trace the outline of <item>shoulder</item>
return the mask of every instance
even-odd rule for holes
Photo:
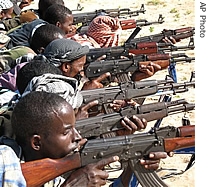
[[[0,165],[2,169],[3,167],[5,171],[7,171],[11,169],[12,168],[18,168],[19,166],[19,160],[16,154],[13,149],[9,146],[5,145],[0,145]]]
[[[0,178],[2,178],[3,179],[2,184],[2,186],[10,186],[17,187],[19,186],[24,187],[26,186],[26,182],[23,176],[20,164],[20,162],[13,149],[8,146],[4,145],[0,145]]]

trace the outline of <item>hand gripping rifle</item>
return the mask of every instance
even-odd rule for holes
[[[73,25],[82,24],[82,26],[88,26],[89,24],[96,16],[101,15],[107,15],[113,17],[124,18],[128,17],[139,16],[140,13],[142,13],[144,14],[146,10],[144,8],[144,4],[142,4],[140,9],[138,10],[131,10],[128,8],[118,9],[120,8],[112,9],[102,9],[96,10],[92,12],[88,12],[82,13],[73,14]]]
[[[141,106],[130,106],[122,108],[121,111],[108,114],[102,114],[97,116],[91,117],[85,119],[77,120],[75,126],[78,131],[82,136],[82,137],[89,138],[98,137],[108,133],[123,129],[120,122],[125,116],[129,118],[135,115],[141,119],[144,118],[149,122],[155,120],[161,119],[170,115],[172,115],[178,113],[194,110],[195,106],[196,105],[192,103],[188,103],[185,99],[181,99],[179,100],[167,102],[158,102],[140,105]]]
[[[134,55],[142,54],[146,54],[161,53],[177,51],[181,51],[194,50],[195,47],[194,42],[194,38],[192,37],[190,37],[190,40],[188,45],[181,46],[174,45],[170,43],[166,43],[148,42],[140,42],[135,45],[135,42],[134,45],[135,46],[134,48],[130,48],[129,53],[136,54]],[[128,45],[130,44],[125,44]]]
[[[150,152],[162,151],[169,152],[179,149],[184,148],[191,147],[195,145],[195,130],[194,124],[190,126],[184,126],[178,127],[170,126],[157,129],[154,129],[153,133],[141,133],[104,139],[100,139],[88,140],[86,144],[81,148],[79,152],[75,152],[74,154],[70,154],[65,157],[58,159],[53,159],[47,158],[29,162],[21,163],[22,171],[27,183],[27,187],[36,187],[40,186],[53,179],[67,172],[84,166],[91,163],[94,163],[104,158],[115,156],[119,156],[120,162],[122,163],[122,167],[125,167],[129,164],[141,185],[145,187],[151,186],[160,187],[168,187],[159,177],[156,172],[146,169],[139,164],[139,159],[147,157]]]
[[[173,94],[180,93],[188,91],[188,87],[192,86],[195,87],[195,81],[179,83],[175,83],[170,80],[145,80],[147,81],[141,80],[143,81],[137,81],[133,82],[133,81],[119,83],[119,85],[117,86],[106,87],[92,90],[82,90],[81,93],[83,97],[83,104],[86,104],[94,100],[98,100],[98,104],[97,111],[99,111],[103,110],[106,114],[111,112],[109,112],[110,109],[112,113],[113,112],[111,108],[109,108],[109,104],[113,102],[115,100],[126,100],[149,96],[161,95],[166,94]]]
[[[152,62],[157,64],[161,66],[161,69],[166,69],[172,61],[173,63],[178,62],[190,62],[195,59],[193,57],[189,57],[184,53],[179,53],[175,54],[171,54],[173,55],[167,54],[161,54],[141,55],[136,55],[129,59],[125,59],[105,60],[96,61],[86,64],[84,68],[84,72],[87,78],[92,79],[98,77],[103,74],[109,71],[111,75],[119,80],[119,82],[126,81],[130,80],[130,77],[127,75],[130,73],[134,73],[135,71],[139,71],[139,65],[147,65]],[[181,59],[180,58],[180,57],[185,57]],[[136,80],[134,79],[132,78],[132,80]]]
[[[86,62],[89,63],[90,63],[97,60],[100,57],[104,55],[106,55],[105,60],[109,60],[120,59],[122,56],[130,58],[132,57],[131,54],[139,55],[162,54],[166,52],[179,51],[193,50],[195,47],[193,42],[189,42],[189,45],[183,46],[176,46],[170,43],[166,43],[148,42],[139,42],[133,43],[127,42],[129,43],[126,43],[122,46],[110,47],[104,48],[100,48],[90,49],[89,53],[86,56]]]

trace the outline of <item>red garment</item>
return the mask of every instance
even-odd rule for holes
[[[86,34],[94,39],[102,48],[105,47],[109,47],[118,46],[119,42],[119,37],[122,29],[119,21],[118,18],[114,18],[109,16],[97,16],[97,17],[93,19],[88,28],[88,30]]]

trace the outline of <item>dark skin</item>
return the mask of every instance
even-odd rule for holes
[[[70,77],[77,78],[78,73],[81,77],[84,77],[84,66],[86,62],[86,55],[84,56],[71,62],[65,62],[59,67],[63,73],[63,75]],[[137,81],[153,76],[157,71],[161,69],[161,66],[157,64],[151,62],[147,65],[139,65],[139,71],[135,72],[135,76],[133,77],[133,81]],[[111,73],[107,72],[96,78],[92,80],[86,81],[82,89],[85,90],[91,89],[102,88],[103,86],[104,85],[100,82],[104,80],[106,80],[109,76],[110,78],[110,74]]]
[[[51,128],[49,130],[50,136],[47,136],[43,134],[34,134],[30,139],[30,144],[29,144],[24,148],[25,152],[26,161],[45,158],[47,157],[54,158],[60,158],[70,153],[79,145],[85,142],[85,140],[81,138],[81,137],[75,128],[75,117],[73,108],[68,104],[61,104],[59,112],[55,111],[52,114],[53,124],[51,124]],[[53,141],[53,146],[51,146],[51,145]]]
[[[65,33],[66,34],[70,36],[76,33],[76,27],[77,26],[73,25],[73,15],[68,14],[63,22],[58,21],[56,24],[56,26],[61,28]]]
[[[134,81],[139,81],[143,79],[148,78],[152,76],[158,71],[162,69],[160,65],[156,64],[151,61],[148,65],[143,65],[139,64],[139,70],[133,73],[131,79]]]
[[[79,74],[82,76],[84,76],[84,72],[83,72],[85,61],[86,63],[86,56],[84,56],[72,62],[65,62],[59,67],[65,76],[70,77],[77,78],[78,73]],[[126,117],[121,121],[121,125],[125,128],[122,130],[116,131],[117,135],[124,135],[131,134],[137,130],[144,129],[146,128],[147,122],[145,119],[140,119],[135,116],[133,116],[133,117],[129,119]],[[111,74],[108,73],[106,73],[93,80],[89,81],[84,84],[83,89],[90,89],[100,88],[104,86],[99,82],[105,79]],[[76,120],[81,119],[89,117],[88,112],[88,110],[92,107],[97,105],[98,103],[97,101],[93,101],[88,104],[79,108],[77,112],[76,110]],[[118,106],[119,108],[121,104],[117,104]]]
[[[63,73],[64,76],[75,78],[79,81],[78,74],[80,77],[84,77],[84,66],[86,62],[86,55],[82,57],[71,62],[64,62],[59,68]],[[102,85],[101,81],[106,80],[109,76],[110,78],[110,74],[111,73],[107,72],[96,78],[95,79],[86,81],[83,86],[82,90],[94,89],[101,88],[103,87],[103,83]],[[160,69],[159,65],[155,64],[151,62],[149,65],[141,65],[140,67],[141,69],[142,70],[137,72],[138,78],[137,76],[138,80],[140,75],[141,77],[141,79],[152,76],[154,73]],[[79,119],[86,118],[88,113],[88,109],[89,109],[94,106],[97,105],[97,102],[92,102],[86,107],[81,108],[76,114],[77,117],[75,118]]]
[[[64,104],[62,103],[57,111],[53,111],[52,114],[53,123],[51,123],[51,127],[49,133],[47,137],[43,134],[35,134],[30,137],[27,145],[23,149],[25,156],[26,161],[35,160],[45,158],[52,158],[54,159],[63,157],[70,153],[72,153],[76,148],[80,148],[87,140],[82,138],[75,128],[75,118],[73,108],[67,103]],[[71,173],[70,175],[62,185],[63,186],[94,186],[98,187],[106,184],[106,180],[109,175],[104,169],[105,166],[109,164],[119,160],[120,157],[114,156],[102,160],[96,163],[90,164]],[[142,164],[151,169],[156,169],[159,164],[159,160],[165,157],[165,153],[162,153],[151,159],[151,161],[142,161],[141,165]]]
[[[139,63],[139,71],[134,72],[132,75],[131,79],[134,81],[138,81],[153,76],[157,71],[161,70],[161,66],[152,62],[147,65],[140,65]],[[82,58],[76,60],[73,62],[71,62],[71,66],[70,66],[65,63],[63,63],[62,67],[60,67],[66,76],[74,77],[78,74],[80,74],[83,78],[84,76],[83,70],[86,61],[86,57],[80,57]],[[67,38],[72,36],[77,33],[76,28],[76,27],[73,23],[73,16],[74,15],[71,14],[67,15],[65,20],[63,23],[58,21],[55,25],[59,27],[66,33]],[[104,86],[101,82],[111,76],[109,72],[103,74],[97,78],[86,82],[83,87],[84,90],[92,89],[101,88]],[[169,42],[175,44],[175,43],[180,41],[181,40],[177,41],[172,37],[168,38],[167,37],[163,39],[163,42]],[[99,59],[101,59],[105,58],[104,54],[101,58],[100,56]]]
[[[75,128],[75,117],[73,109],[68,103],[61,105],[59,110],[52,113],[53,122],[51,125],[50,133],[47,137],[42,134],[34,134],[30,139],[28,144],[23,149],[25,156],[26,161],[35,160],[45,158],[51,158],[55,159],[57,158],[61,158],[74,151],[76,148],[80,148],[87,140],[82,138]],[[118,161],[119,157],[109,157],[111,158],[104,159],[96,163],[88,165],[83,168],[77,170],[71,174],[71,175],[62,186],[65,186],[71,184],[71,186],[76,186],[77,182],[78,183],[84,184],[84,186],[100,186],[104,184],[108,176],[107,172],[103,170],[104,166],[113,162]],[[76,185],[74,182],[75,179],[77,181]],[[97,185],[95,184],[97,180]]]

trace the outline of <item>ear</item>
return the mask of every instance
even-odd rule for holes
[[[45,48],[43,47],[39,47],[41,48],[37,49],[38,54],[40,54],[44,53]]]
[[[41,139],[40,135],[33,135],[33,137],[31,139],[31,147],[35,150],[37,151],[41,149]]]
[[[69,72],[71,68],[71,67],[70,63],[65,62],[61,64],[63,65],[60,66],[61,71],[65,73]]]
[[[1,19],[4,15],[4,11],[2,11],[4,10],[0,11],[0,17]]]
[[[61,24],[59,21],[58,22],[57,21],[55,25],[60,28]]]
[[[37,54],[41,54],[44,53],[45,48],[43,47],[41,47],[37,49],[36,52]]]

